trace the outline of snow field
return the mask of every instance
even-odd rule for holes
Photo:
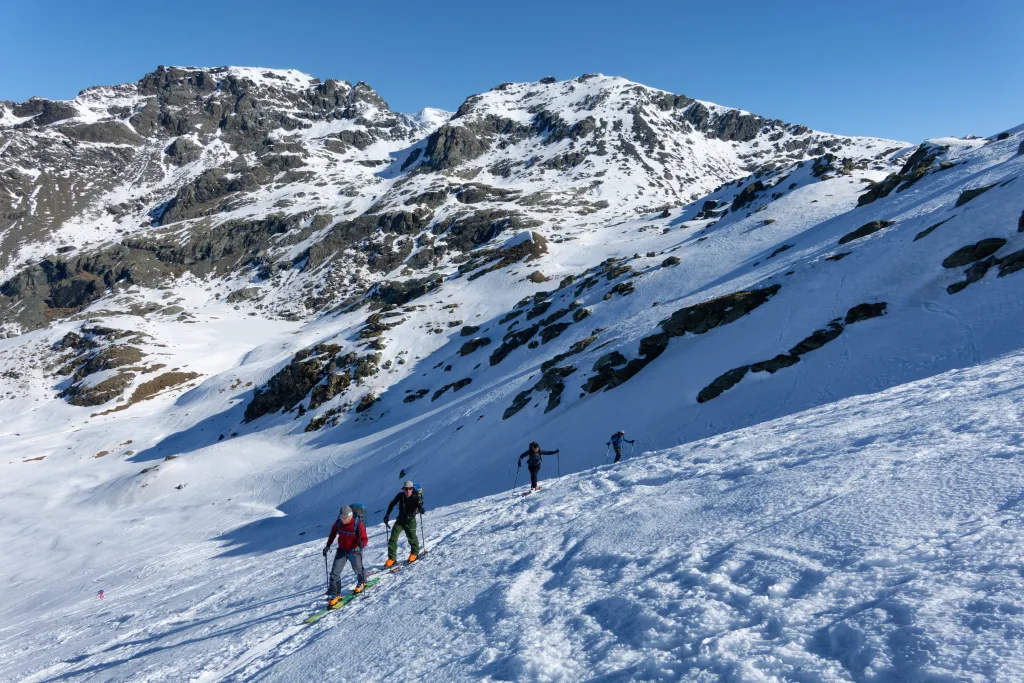
[[[1024,354],[972,367],[626,461],[546,482],[544,490],[524,499],[501,494],[437,510],[429,505],[424,521],[431,551],[420,564],[391,576],[365,597],[309,628],[296,628],[324,591],[321,546],[330,518],[300,519],[314,540],[271,551],[218,557],[214,544],[191,544],[148,565],[133,586],[117,585],[135,572],[107,576],[105,601],[86,595],[3,631],[1,679],[30,681],[79,680],[390,680],[397,676],[429,681],[522,680],[854,681],[927,680],[1016,681],[1024,675],[1019,646],[1024,627],[1022,531]],[[371,518],[370,566],[383,559],[381,527]],[[546,462],[541,476],[551,477],[554,463]]]

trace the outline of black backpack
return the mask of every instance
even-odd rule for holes
[[[359,503],[353,503],[348,506],[352,509],[354,516],[358,522],[362,523],[365,530],[366,526],[366,520],[367,512],[365,506]]]

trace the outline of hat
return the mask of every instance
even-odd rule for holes
[[[404,483],[403,488],[406,489],[410,489],[414,488],[414,483],[410,480],[408,480]]]
[[[342,507],[339,515],[339,519],[343,519],[348,518],[353,516],[353,509],[347,505]]]

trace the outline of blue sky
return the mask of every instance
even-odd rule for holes
[[[0,17],[0,99],[23,100],[32,95],[68,99],[87,86],[135,81],[158,65],[251,65],[298,69],[319,77],[369,82],[396,110],[411,112],[428,105],[453,110],[469,95],[505,81],[536,80],[549,74],[564,80],[590,71],[622,76],[645,84],[831,132],[882,136],[914,142],[939,135],[990,134],[1024,122],[1024,54],[1018,33],[1024,22],[1024,3],[1015,0],[933,1],[785,2],[570,2],[521,0],[512,2],[365,2],[176,1],[172,3],[52,1],[5,3]]]

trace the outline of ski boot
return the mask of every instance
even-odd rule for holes
[[[408,563],[412,563],[416,561],[418,556],[414,553],[411,553],[408,558]]]
[[[393,559],[390,558],[385,562],[384,566],[385,568],[389,568],[395,565],[396,561],[397,560]]]
[[[334,608],[340,601],[342,596],[338,595],[331,598],[328,602],[328,608]]]
[[[354,587],[353,592],[354,594],[358,594],[362,592],[364,590],[365,584],[363,583],[359,583]]]

